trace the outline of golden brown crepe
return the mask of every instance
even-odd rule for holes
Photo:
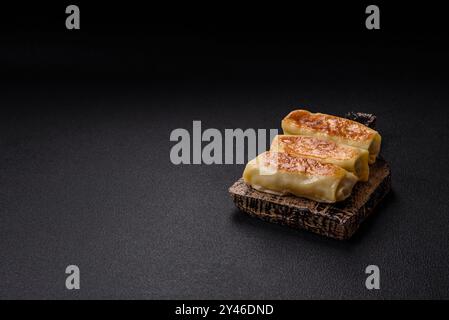
[[[369,155],[368,151],[360,148],[353,147],[348,145],[340,144],[330,140],[316,138],[311,136],[291,135],[277,135],[274,139],[271,145],[270,151],[284,152],[301,157],[313,158],[324,163],[330,163],[341,167],[353,173],[362,181],[367,181],[369,176],[369,170],[368,161]]]
[[[282,127],[285,135],[305,135],[325,139],[329,139],[335,142],[344,144],[368,150],[369,154],[369,163],[373,164],[380,151],[381,143],[381,137],[378,132],[357,122],[347,119],[320,113],[311,113],[306,110],[296,110],[289,113],[282,121]]]
[[[344,200],[351,194],[352,189],[358,180],[355,175],[336,165],[321,162],[311,158],[298,157],[287,153],[267,151],[263,153],[248,163],[244,171],[243,176],[245,182],[257,190],[280,195],[291,194],[317,201],[331,203]]]

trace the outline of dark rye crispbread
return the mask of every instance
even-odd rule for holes
[[[343,201],[332,204],[322,203],[295,196],[279,196],[258,191],[245,184],[243,179],[239,179],[229,190],[236,206],[242,211],[248,214],[270,222],[277,223],[300,229],[305,229],[318,234],[342,240],[350,238],[368,216],[374,212],[377,205],[387,195],[391,188],[391,174],[389,165],[382,157],[378,157],[375,163],[370,166],[370,176],[368,182],[358,182],[354,188],[350,197]],[[364,113],[350,112],[345,117],[374,128],[376,120],[374,115]]]

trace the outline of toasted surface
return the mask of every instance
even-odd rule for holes
[[[362,222],[369,216],[376,213],[377,206],[388,193],[391,187],[391,173],[388,164],[381,158],[372,167],[372,173],[368,183],[358,183],[354,188],[350,197],[344,202],[337,205],[333,204],[318,203],[314,200],[290,195],[281,197],[260,191],[251,187],[240,178],[229,190],[237,207],[244,212],[267,221],[284,224],[296,228],[303,228],[313,232],[339,239],[347,239],[357,230]]]
[[[376,135],[376,131],[360,123],[347,119],[320,113],[311,113],[306,110],[297,110],[290,112],[282,121],[284,122],[297,127],[313,130],[332,136],[337,136],[342,138],[351,140],[362,141],[371,139]]]
[[[257,159],[260,165],[274,168],[278,170],[290,172],[296,172],[307,175],[330,176],[340,174],[344,174],[345,170],[333,164],[321,163],[320,161],[313,159],[294,156],[283,152],[276,152],[268,151],[258,156]]]
[[[341,144],[338,144],[333,141],[318,138],[310,136],[288,135],[278,135],[272,145],[275,149],[277,146],[281,150],[287,153],[302,154],[313,156],[319,158],[331,158],[344,160],[356,157],[360,153],[356,148]],[[275,145],[279,143],[279,146]]]
[[[300,157],[282,152],[274,152],[268,151],[260,155],[248,163],[243,173],[243,178],[245,182],[253,188],[263,192],[281,195],[293,194],[299,197],[303,197],[317,201],[329,203],[345,200],[350,195],[353,187],[358,180],[355,175],[336,165],[327,163],[323,163],[314,159]]]
[[[368,165],[369,155],[368,151],[360,148],[334,142],[332,140],[310,136],[294,135],[277,135],[273,140],[270,151],[283,152],[296,156],[315,159],[321,162],[335,165],[355,174],[361,181],[367,181],[369,176],[369,167]]]

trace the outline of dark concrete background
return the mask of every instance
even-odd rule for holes
[[[0,298],[125,298],[164,299],[187,298],[227,299],[254,298],[292,299],[315,298],[448,298],[448,180],[447,173],[449,133],[447,58],[446,37],[440,34],[383,33],[369,38],[363,33],[273,33],[195,33],[179,34],[170,29],[169,34],[147,35],[145,31],[117,35],[85,32],[67,37],[64,33],[18,31],[5,34],[1,50],[2,72],[0,96]],[[392,164],[393,192],[350,241],[342,242],[256,220],[236,211],[226,189],[242,174],[244,165],[172,165],[169,158],[171,131],[177,127],[191,130],[192,120],[201,120],[204,128],[279,128],[282,117],[295,107],[305,107],[315,111],[341,115],[351,110],[375,113],[378,117],[378,129],[383,138],[382,155]],[[65,290],[65,266],[75,264],[81,268],[81,291]],[[377,264],[381,271],[381,291],[365,290],[365,266]]]

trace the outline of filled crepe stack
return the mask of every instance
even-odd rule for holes
[[[367,181],[369,177],[369,165],[374,163],[380,151],[381,137],[378,132],[360,123],[347,119],[320,113],[311,113],[305,110],[294,110],[282,120],[282,127],[284,134],[276,136],[271,145],[270,151],[264,152],[248,163],[243,174],[244,181],[253,188],[265,192],[281,195],[291,194],[320,202],[331,203],[341,201],[349,197],[355,184],[359,181]]]

